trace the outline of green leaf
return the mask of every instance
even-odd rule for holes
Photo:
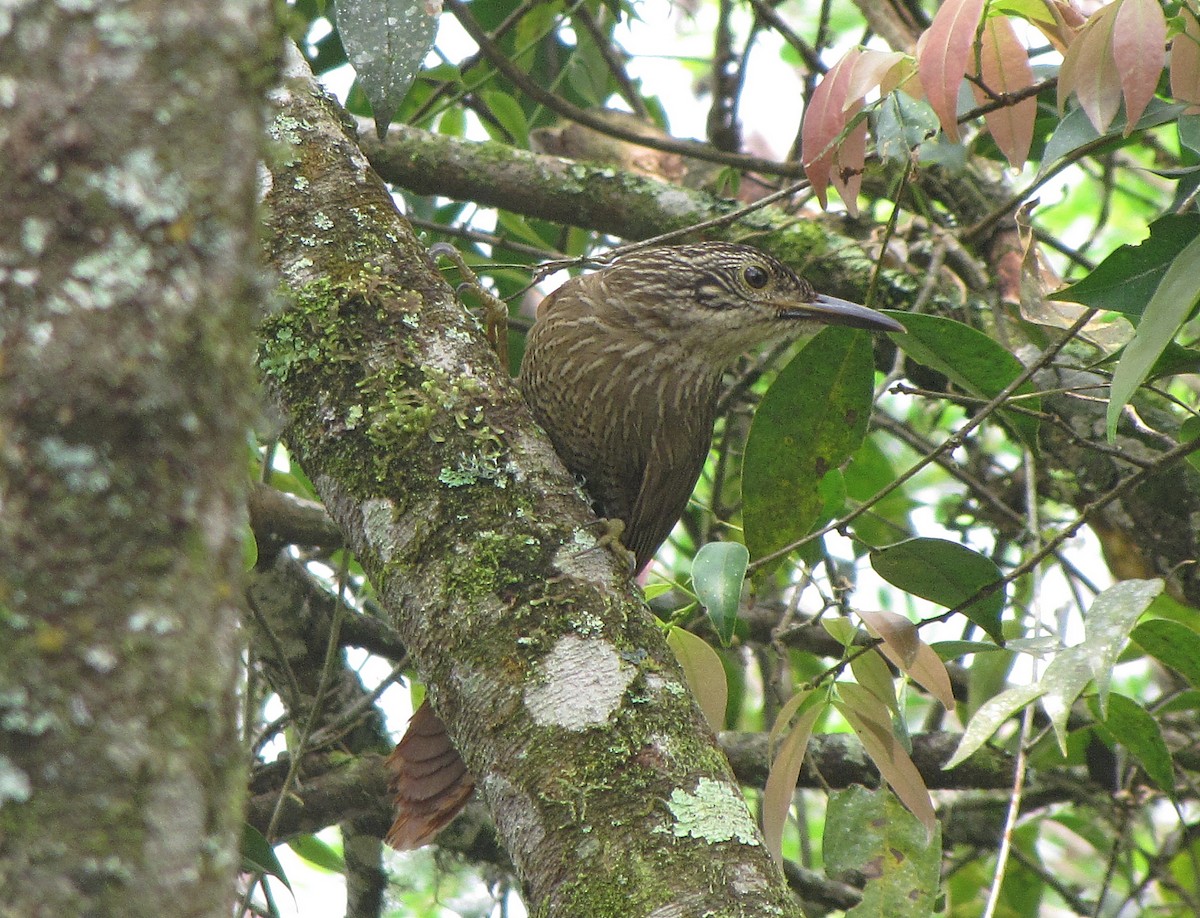
[[[735,630],[742,589],[749,560],[749,553],[744,545],[734,542],[712,542],[701,547],[694,559],[692,569],[693,583],[697,597],[704,606],[723,646],[729,646]]]
[[[912,151],[936,135],[940,127],[937,116],[927,102],[914,99],[906,93],[897,91],[891,93],[882,100],[876,118],[874,131],[878,153],[881,160],[904,163],[908,161]]]
[[[1154,717],[1132,699],[1120,694],[1114,694],[1109,697],[1107,715],[1102,715],[1096,698],[1089,699],[1094,714],[1101,719],[1103,728],[1134,757],[1150,779],[1164,792],[1172,794],[1174,786],[1174,776],[1172,758],[1160,728]]]
[[[1110,442],[1114,441],[1117,422],[1125,406],[1150,372],[1158,358],[1190,315],[1200,295],[1200,271],[1195,270],[1200,254],[1200,236],[1196,236],[1173,260],[1146,307],[1133,338],[1126,347],[1114,373],[1107,413],[1107,434]]]
[[[967,600],[982,588],[1001,579],[1003,575],[993,561],[960,544],[942,539],[916,538],[870,553],[871,565],[882,578],[900,589],[952,609]],[[1006,588],[1001,587],[960,611],[998,643],[1004,642],[1001,626],[1001,617],[1006,597]]]
[[[1018,359],[1001,345],[983,333],[954,320],[936,316],[883,310],[887,314],[904,322],[908,334],[893,333],[890,337],[902,350],[916,361],[942,373],[954,383],[974,396],[990,400],[1023,372],[1024,368]],[[997,412],[1003,423],[1029,447],[1036,449],[1039,423],[1035,416],[1002,409]],[[1040,398],[1029,397],[1020,399],[1018,404],[1032,411],[1040,411]],[[1014,392],[1014,397],[1033,392],[1034,388],[1029,380]]]
[[[1191,213],[1182,215],[1166,215],[1150,225],[1148,238],[1137,245],[1123,245],[1115,250],[1084,279],[1052,294],[1054,299],[1080,303],[1093,308],[1120,313],[1134,320],[1141,316],[1174,259],[1200,235],[1200,214]]]
[[[243,823],[240,853],[242,861],[242,869],[248,872],[273,876],[278,879],[291,891],[290,883],[270,843],[256,828],[248,823]]]
[[[437,25],[438,13],[424,0],[339,0],[335,10],[337,30],[349,59],[357,74],[359,84],[370,102],[378,134],[381,139],[409,88],[424,58],[432,47]]]
[[[884,789],[869,790],[859,785],[830,794],[823,844],[825,867],[830,875],[850,874],[865,879],[861,902],[846,913],[846,918],[885,916],[889,918],[926,918],[939,912],[938,904],[941,844],[939,831],[929,832]]]
[[[332,873],[346,874],[346,863],[342,854],[333,847],[316,836],[311,834],[303,834],[289,840],[288,845],[296,854],[312,865]]]
[[[1078,107],[1069,112],[1061,121],[1046,145],[1038,175],[1039,180],[1059,161],[1101,138],[1083,110]],[[1167,103],[1157,98],[1151,100],[1135,127],[1139,130],[1174,121],[1186,109],[1185,105]],[[1122,139],[1125,128],[1125,118],[1123,109],[1109,126],[1103,137],[1118,144]]]
[[[667,635],[667,642],[680,664],[691,690],[714,733],[723,729],[728,693],[725,671],[718,654],[702,639],[683,628],[671,627]]]
[[[819,518],[825,503],[818,486],[826,473],[841,466],[862,443],[866,433],[872,401],[873,364],[870,335],[860,330],[828,327],[815,336],[781,372],[757,410],[747,442],[743,466],[744,524],[747,544],[753,557],[765,556],[807,535]]]
[[[1131,634],[1131,639],[1147,653],[1167,667],[1177,672],[1194,687],[1200,689],[1200,633],[1177,622],[1161,620],[1152,620],[1138,625]]]
[[[482,98],[488,109],[508,136],[495,138],[522,148],[528,148],[529,144],[528,123],[524,111],[519,103],[509,94],[496,90],[490,90],[482,93]],[[485,126],[492,133],[490,124]]]

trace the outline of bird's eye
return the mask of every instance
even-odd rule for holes
[[[767,286],[770,278],[768,271],[761,266],[752,264],[743,269],[743,278],[748,285],[755,289],[761,289]]]

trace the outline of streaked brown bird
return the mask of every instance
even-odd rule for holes
[[[901,324],[869,308],[816,293],[811,284],[774,258],[746,245],[707,242],[644,250],[626,255],[602,270],[571,279],[544,300],[528,337],[519,377],[520,390],[568,469],[583,481],[598,516],[625,524],[620,540],[635,557],[638,571],[647,565],[684,510],[709,452],[723,374],[741,354],[759,344],[803,337],[829,324],[879,331],[905,331]],[[401,851],[424,845],[462,809],[473,790],[473,781],[428,702],[414,714],[407,732],[388,760],[397,816],[386,840]]]

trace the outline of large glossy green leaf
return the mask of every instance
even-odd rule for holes
[[[377,131],[382,138],[427,53],[433,45],[440,5],[431,5],[423,0],[338,0],[335,12],[338,32],[349,59],[357,74],[360,85],[371,104]]]
[[[1191,313],[1200,297],[1200,272],[1196,268],[1200,255],[1200,235],[1191,241],[1172,261],[1146,307],[1133,338],[1125,348],[1113,376],[1107,413],[1107,434],[1110,442],[1114,440],[1117,421],[1135,391],[1149,375],[1159,357]]]
[[[1089,274],[1080,281],[1054,293],[1054,299],[1080,303],[1093,308],[1118,312],[1135,320],[1141,316],[1176,256],[1200,235],[1200,214],[1191,213],[1182,215],[1166,215],[1150,225],[1148,238],[1136,245],[1121,245]]]
[[[1019,360],[1001,345],[983,333],[957,321],[937,316],[884,311],[905,323],[907,333],[890,335],[898,346],[913,359],[944,374],[955,384],[976,397],[991,399],[1013,381],[1024,369]],[[1031,448],[1036,449],[1039,423],[1035,416],[1002,409],[997,413],[1006,426]],[[1040,399],[1033,397],[1020,398],[1019,404],[1032,411],[1040,411]],[[1028,381],[1016,390],[1014,396],[1034,392],[1032,384]]]
[[[969,599],[982,588],[1001,579],[1002,574],[994,562],[961,544],[942,539],[916,538],[873,552],[870,556],[872,566],[881,577],[900,589],[949,608],[955,607]],[[1001,626],[1001,615],[1005,602],[1006,590],[1002,587],[960,610],[999,644],[1004,642]]]
[[[870,335],[862,331],[833,327],[822,330],[780,374],[757,409],[746,447],[743,468],[744,523],[746,542],[754,558],[767,555],[806,535],[820,517],[824,502],[818,485],[827,472],[841,466],[862,443],[866,433],[872,401],[873,366]]]

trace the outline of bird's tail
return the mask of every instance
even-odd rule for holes
[[[387,843],[398,850],[411,850],[427,844],[462,810],[474,790],[474,781],[450,739],[443,723],[426,701],[412,716],[405,734],[386,761],[390,773],[389,789],[393,796],[395,819],[386,837]]]

